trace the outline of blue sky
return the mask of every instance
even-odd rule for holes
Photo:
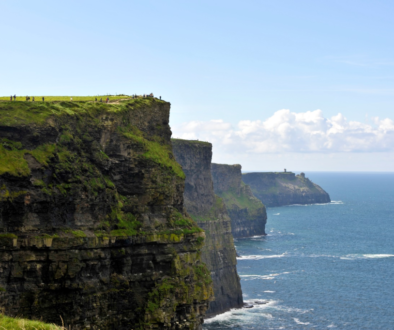
[[[185,137],[185,125],[191,122],[208,123],[212,120],[223,120],[238,136],[240,121],[265,122],[283,108],[295,114],[310,112],[320,109],[327,123],[332,124],[330,118],[340,113],[350,121],[367,124],[374,130],[377,126],[375,117],[393,119],[394,93],[394,49],[392,41],[394,2],[390,1],[194,1],[19,1],[0,1],[2,50],[0,54],[1,68],[0,90],[2,95],[93,95],[107,93],[156,93],[172,103],[171,123],[175,135]],[[214,161],[246,164],[245,170],[264,170],[275,169],[283,164],[301,170],[349,170],[358,166],[360,170],[390,171],[394,145],[390,133],[384,145],[370,144],[372,148],[363,150],[353,145],[343,149],[328,149],[323,152],[298,146],[290,153],[288,148],[279,148],[277,152],[256,148],[242,155],[214,149]],[[206,139],[210,137],[199,130],[192,135],[197,138]],[[269,164],[261,165],[267,157],[271,159]],[[305,162],[305,156],[314,158]],[[350,156],[358,160],[349,161]]]

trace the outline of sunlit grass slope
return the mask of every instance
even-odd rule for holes
[[[39,321],[35,321],[17,318],[13,318],[5,316],[1,314],[0,315],[0,330],[66,330],[65,328],[51,324],[47,324]]]

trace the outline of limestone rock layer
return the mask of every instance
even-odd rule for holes
[[[134,99],[111,104],[87,102],[0,102],[0,312],[9,316],[19,316],[61,324],[63,319],[66,326],[75,329],[200,329],[202,320],[212,295],[212,282],[209,271],[200,256],[205,234],[186,213],[183,206],[184,172],[174,158],[170,141],[169,114],[171,104],[153,99]]]
[[[240,281],[236,268],[236,253],[233,240],[231,225],[231,220],[227,212],[226,207],[222,199],[214,193],[211,171],[212,145],[206,142],[172,139],[174,155],[177,161],[181,165],[186,176],[184,196],[186,210],[198,224],[206,232],[206,241],[202,251],[202,259],[207,265],[213,280],[214,294],[215,300],[211,302],[206,315],[211,316],[225,312],[232,308],[237,308],[242,307],[243,303]]]

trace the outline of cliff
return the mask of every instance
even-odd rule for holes
[[[109,104],[86,102],[0,102],[0,312],[8,316],[21,316],[59,324],[62,320],[73,329],[199,329],[213,292],[209,272],[199,256],[205,234],[186,213],[183,206],[184,173],[173,156],[170,138],[169,118],[170,104],[156,99],[130,99]]]
[[[259,199],[268,207],[297,204],[327,203],[331,201],[329,195],[322,188],[305,177],[304,173],[297,175],[291,172],[257,172],[255,173],[246,173],[242,175],[242,181],[250,186],[254,195]]]
[[[184,195],[185,205],[187,211],[197,223],[206,232],[206,239],[205,244],[202,250],[202,259],[207,265],[211,273],[213,283],[215,300],[211,302],[206,315],[211,316],[227,311],[232,308],[242,307],[243,303],[240,281],[236,268],[236,255],[231,228],[231,222],[222,199],[214,194],[211,171],[212,145],[206,142],[172,139],[174,155],[176,159],[181,165],[186,176]]]
[[[214,188],[214,192],[223,199],[231,219],[231,225],[233,237],[237,238],[254,236],[255,235],[265,235],[265,227],[267,219],[266,210],[262,202],[254,196],[249,186],[242,182],[241,165],[234,165],[216,164],[212,163],[211,168]]]

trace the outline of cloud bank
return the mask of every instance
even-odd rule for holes
[[[196,121],[187,122],[173,128],[174,137],[185,139],[195,139],[212,142],[216,149],[220,148],[222,152],[231,152],[257,154],[268,153],[272,154],[289,152],[296,153],[337,153],[360,152],[381,152],[394,150],[394,121],[388,118],[384,119],[375,118],[368,124],[348,120],[341,114],[326,119],[321,110],[310,111],[301,113],[297,113],[284,109],[276,112],[266,120],[242,120],[235,127],[224,120]]]

